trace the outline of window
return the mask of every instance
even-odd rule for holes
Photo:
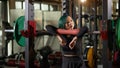
[[[40,9],[40,4],[38,3],[34,3],[34,9]],[[25,9],[25,2],[23,2],[23,9]]]
[[[41,10],[48,10],[48,4],[41,4]]]
[[[50,11],[53,11],[53,7],[54,6],[50,5]]]
[[[22,2],[17,2],[19,1],[15,2],[16,9],[22,9]]]
[[[25,2],[23,2],[23,9],[25,9]]]
[[[34,3],[34,9],[40,9],[40,4],[38,3]]]

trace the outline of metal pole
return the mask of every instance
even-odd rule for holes
[[[119,4],[118,9],[118,17],[120,17],[120,0],[118,0],[118,6]]]
[[[65,15],[66,13],[66,0],[62,0],[62,15]]]
[[[26,38],[25,42],[26,40],[25,53],[25,68],[29,68],[29,47],[28,40],[30,39]],[[28,8],[29,4],[28,6],[29,2],[28,0],[25,0],[25,20],[24,29],[27,30],[28,28]]]
[[[30,20],[34,20],[34,7],[31,0],[25,0],[25,20],[24,29],[27,30],[28,30],[28,21]],[[27,38],[26,37],[26,41],[25,54],[25,68],[31,68],[29,64],[30,64],[29,60],[30,62],[29,55],[29,46],[30,44],[29,43],[31,39]],[[32,42],[33,42],[33,41],[32,40]],[[34,65],[34,64],[33,63],[33,65]]]
[[[78,3],[78,13],[79,11],[78,16],[78,20],[79,18],[78,23],[78,28],[81,28],[82,26],[82,3],[81,5],[80,1],[78,1],[79,5]]]
[[[111,19],[112,15],[111,17],[112,13],[112,0],[107,1],[109,0],[102,0],[102,9],[103,7],[102,16],[102,31],[106,31],[107,29],[107,20],[110,19]],[[113,67],[109,65],[112,65],[110,61],[108,59],[108,39],[103,39],[102,42],[103,46],[102,53],[103,54],[102,58],[103,68],[110,68]]]
[[[8,21],[8,14],[7,11],[8,11],[7,7],[8,9],[7,4],[7,0],[4,0],[3,2],[2,0],[1,9],[2,7],[1,14],[2,21]],[[2,31],[2,36],[3,34],[2,38],[2,42],[3,44],[1,45],[6,45],[1,47],[6,48],[4,49],[3,50],[3,56],[8,56],[8,46],[6,44],[5,37],[4,39],[5,33],[4,32],[5,28],[3,26]]]
[[[94,22],[95,26],[94,24],[94,30],[97,31],[98,30],[97,25],[97,3],[96,5],[97,1],[95,0],[93,1],[95,1],[94,4],[95,11],[94,12]],[[97,56],[97,49],[98,41],[97,36],[99,35],[95,34],[93,38],[94,38],[95,42],[94,43],[94,55]],[[94,60],[95,58],[94,62],[96,63],[94,64],[95,66],[93,67],[97,68],[97,58],[95,56]]]
[[[62,15],[70,15],[70,10],[71,12],[70,8],[70,4],[71,6],[70,1],[71,0],[62,0]]]
[[[7,7],[8,9],[7,4],[7,0],[5,0],[3,1],[2,2],[1,8],[2,8],[1,12],[2,20],[4,21],[8,21],[8,12],[7,14],[8,10]]]
[[[103,40],[102,42],[103,46],[102,53],[103,54],[102,58],[103,68],[108,68],[108,63],[107,52],[108,44],[108,40]],[[102,15],[102,25],[106,26],[106,22],[108,14],[107,11],[108,11],[107,8],[108,8],[107,5],[108,0],[102,0],[102,10],[103,8]],[[106,30],[106,27],[101,27],[105,29],[103,29],[101,30]]]

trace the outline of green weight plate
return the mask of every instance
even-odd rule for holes
[[[118,37],[118,44],[120,49],[120,17],[117,22],[118,22],[118,29],[117,33]]]
[[[118,42],[117,37],[118,39],[117,35],[118,27],[118,23],[116,23],[116,27],[115,32],[116,40],[115,38],[116,42],[117,46],[118,44]]]
[[[110,20],[112,21],[112,29],[114,29],[115,28],[114,24],[114,20]]]
[[[116,40],[118,48],[120,49],[120,18],[118,18],[116,26]]]
[[[111,52],[113,49],[113,32],[115,27],[114,26],[114,20],[112,19],[107,21],[107,25],[108,37],[108,43],[109,41],[108,46],[109,44],[108,48],[110,49]]]
[[[15,22],[14,28],[14,32],[13,35],[14,33],[14,38],[18,44],[19,45],[23,47],[24,45],[25,47],[25,37],[21,35],[21,32],[19,31],[24,30],[24,25],[25,17],[24,16],[20,16]]]
[[[118,44],[118,42],[117,37],[118,39],[117,35],[118,27],[118,23],[116,21],[116,27],[115,32],[116,40],[115,38],[116,42],[117,46]]]

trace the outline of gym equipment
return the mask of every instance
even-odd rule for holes
[[[17,53],[6,57],[3,57],[4,61],[4,63],[3,64],[10,67],[14,67],[25,68],[25,60],[21,58],[24,58],[24,52],[19,52],[21,53]],[[34,60],[34,67],[36,68],[40,68],[40,65],[39,60]],[[22,56],[21,57],[21,55],[22,55]],[[6,61],[5,62],[5,60],[6,60]]]
[[[15,26],[14,26],[14,33],[13,33],[14,34],[14,37],[16,41],[19,45],[22,46],[22,47],[25,46],[25,39],[26,37],[30,37],[30,35],[31,33],[30,33],[30,30],[26,30],[25,32],[23,25],[24,26],[24,16],[22,16],[20,17],[15,21]],[[74,29],[74,30],[64,30],[64,29],[58,29],[56,27],[48,25],[48,26],[45,27],[48,29],[48,31],[50,31],[50,33],[44,30],[35,30],[35,29],[33,30],[34,32],[32,36],[41,36],[41,35],[53,35],[57,33],[55,32],[57,30],[57,31],[59,34],[72,34],[72,35],[76,35],[79,32],[79,29]],[[29,21],[29,25],[32,25],[35,28],[35,23],[33,24],[33,22],[32,23],[30,23],[31,21]],[[13,30],[6,30],[6,31],[9,31],[12,32]],[[93,33],[96,33],[95,31]],[[49,29],[52,29],[52,30]],[[54,30],[52,31],[52,30]],[[49,26],[50,26],[50,27]],[[51,34],[52,33],[52,34]]]
[[[85,51],[84,49],[83,59],[87,67],[92,68],[94,68],[94,51],[93,46],[86,46]]]
[[[55,54],[49,54],[48,57],[48,62],[49,62],[51,66],[56,64],[56,59]]]
[[[86,64],[87,67],[88,65],[87,62],[88,64],[87,55],[89,48],[85,48],[83,55],[83,58]]]
[[[30,34],[31,28],[32,27],[34,28],[33,32],[34,31],[32,36],[37,37],[35,36],[49,35],[53,35],[44,30],[38,30],[34,29],[36,28],[35,22],[34,21],[30,21],[29,20],[28,25],[30,25],[29,29],[28,30],[24,30],[24,25],[25,17],[23,16],[21,16],[15,21],[14,30],[4,30],[8,32],[13,32],[13,34],[14,38],[19,45],[23,47],[25,46],[25,38],[28,37],[26,38],[30,37],[31,32]]]
[[[61,52],[57,51],[56,52],[49,55],[48,56],[48,60],[51,66],[52,64],[53,66],[57,64],[57,65],[61,65],[62,61],[62,56]]]
[[[105,30],[103,32],[102,30],[100,34],[102,35],[100,35],[102,40],[104,40],[108,39],[108,37],[107,32],[109,31]]]
[[[5,57],[3,56],[1,57],[0,58],[0,68],[2,64],[3,66],[5,63]]]
[[[13,59],[9,59],[6,64],[8,66],[15,66],[13,67],[17,66],[16,62],[17,61]]]
[[[56,63],[61,65],[62,61],[62,53],[58,51],[56,53],[55,51]]]
[[[51,52],[49,49],[49,47],[42,47],[44,48],[40,50],[40,53],[43,57],[40,62],[40,67],[42,68],[46,67],[44,68],[49,68],[50,66],[49,62],[48,61],[48,56]]]
[[[108,44],[109,46],[108,47],[111,52],[113,49],[114,43],[114,39],[113,41],[114,37],[115,29],[114,23],[115,25],[114,20],[108,20],[107,24],[107,28],[108,34],[107,32],[108,40],[109,43]]]
[[[22,16],[20,17],[15,21],[14,31],[13,35],[14,33],[14,38],[16,41],[20,46],[25,46],[25,37],[21,35],[21,32],[19,31],[24,30],[24,22],[25,18],[26,17]]]
[[[114,57],[113,60],[114,64],[118,65],[119,63],[120,65],[120,51],[118,50],[117,52],[116,50],[113,56]]]
[[[11,40],[13,44],[13,38],[14,40],[13,36],[13,32],[9,32],[12,31],[10,30],[14,28],[10,25],[10,23],[6,21],[2,21],[2,27],[3,25],[2,29],[3,27],[2,33],[3,31],[3,36],[7,37],[6,38],[5,40],[3,37],[3,39],[5,43],[5,48],[4,51],[6,56],[8,54],[7,49],[8,51],[8,44]],[[15,46],[12,46],[12,54],[13,52],[13,47]],[[9,31],[8,32],[8,30],[9,30]]]
[[[88,66],[91,68],[94,68],[94,56],[93,51],[93,47],[89,48],[87,55],[88,62]]]
[[[49,47],[51,46],[47,46],[43,47],[39,50],[41,55],[44,57],[42,58],[47,58],[49,54],[53,52],[53,50]]]
[[[18,63],[19,68],[25,68],[25,61],[24,60],[20,60]]]
[[[116,42],[117,40],[117,45],[120,50],[120,18],[117,19],[116,30],[116,40],[117,38]]]
[[[19,45],[23,47],[24,45],[25,47],[25,38],[31,38],[31,35],[33,37],[45,35],[51,35],[51,36],[53,35],[44,30],[36,30],[35,27],[36,29],[35,25],[35,21],[28,21],[28,26],[29,24],[28,30],[24,30],[24,26],[23,28],[24,24],[24,20],[25,18],[26,17],[22,16],[18,18],[15,22],[14,30],[11,29],[11,30],[6,29],[5,32],[12,32],[14,35],[14,37],[16,41]],[[43,64],[41,63],[47,61],[47,59],[46,59],[49,53],[50,54],[52,52],[51,48],[47,46],[45,47],[43,47],[40,51],[40,52],[43,57],[43,61],[39,64]],[[17,65],[12,63],[14,63],[14,61],[10,61],[12,60],[8,61],[8,65],[12,65],[11,66],[15,65],[15,66]],[[20,63],[19,66],[23,66],[21,67],[25,66],[25,63],[23,62],[18,62]],[[33,55],[33,52],[32,52],[31,51],[33,49],[32,45],[30,48],[31,48],[30,52],[31,53],[32,53],[32,55],[32,56],[36,55],[35,54],[34,52],[34,55]],[[32,34],[31,32],[32,29]],[[32,59],[31,61],[33,62]],[[44,66],[46,65],[41,65]],[[33,57],[32,58],[35,59]]]
[[[14,67],[25,68],[25,60],[20,60],[20,61],[13,59],[9,59],[6,63],[5,65],[10,67]],[[40,65],[38,61],[36,59],[34,62],[34,67],[36,68],[40,68]]]

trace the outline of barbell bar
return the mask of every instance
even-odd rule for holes
[[[18,41],[20,46],[25,46],[24,43],[25,45],[24,40],[25,42],[25,36],[26,38],[28,34],[28,38],[30,33],[28,32],[31,30],[24,30],[24,21],[25,19],[24,18],[26,17],[22,16],[18,18],[15,22],[14,29],[5,29],[5,32],[13,32],[15,40],[16,40],[18,44]],[[56,27],[52,26],[52,31],[51,32],[55,33],[56,30],[58,34],[68,34],[77,35],[80,30],[79,29],[67,30],[63,29],[59,29]],[[45,35],[52,35],[52,34],[45,30],[38,30],[34,30],[34,34],[35,32],[34,36],[37,36],[42,35],[40,36]],[[107,36],[107,31],[89,31],[86,33],[91,34],[99,34],[103,37],[101,38],[106,38]],[[118,33],[116,33],[118,40],[119,43],[119,39],[120,35],[119,37],[120,33],[119,35],[120,30],[119,32],[120,28],[120,24],[118,24],[117,27],[116,32]],[[36,25],[34,21],[33,24],[31,26],[35,29],[36,27]]]

